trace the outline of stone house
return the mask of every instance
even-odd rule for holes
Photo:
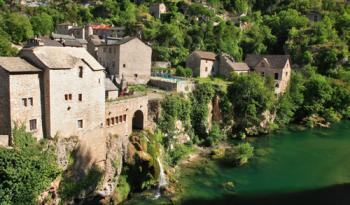
[[[108,73],[112,78],[116,78],[121,79],[123,75],[127,82],[131,84],[145,84],[149,81],[151,74],[151,66],[152,48],[148,45],[143,42],[137,37],[126,37],[128,38],[118,39],[112,40],[108,39],[98,47],[97,54],[97,58],[100,63],[106,68]]]
[[[291,65],[290,56],[286,55],[262,55],[248,54],[246,57],[245,61],[247,65],[251,68],[251,70],[261,74],[261,75],[265,77],[269,76],[275,80],[275,93],[278,94],[283,94],[286,90],[288,86],[291,76]]]
[[[152,15],[156,18],[160,18],[161,16],[161,14],[163,14],[167,12],[167,9],[164,3],[155,3],[151,5],[149,11],[151,15]]]
[[[40,84],[39,78],[41,74],[41,70],[18,57],[0,57],[0,131],[0,135],[11,136],[12,129],[17,125],[25,125],[28,132],[31,132],[38,139],[43,139],[42,118],[42,111],[41,106],[42,102]]]
[[[201,51],[195,51],[190,54],[186,61],[186,67],[191,68],[193,71],[193,75],[196,77],[207,77],[215,75],[216,71],[217,64],[216,61],[216,54],[211,52]]]
[[[232,72],[234,72],[240,74],[244,73],[248,73],[250,69],[248,65],[246,63],[242,62],[235,62],[235,60],[230,56],[226,54],[222,54],[219,58],[219,66],[218,73],[219,75],[227,78],[231,77]]]

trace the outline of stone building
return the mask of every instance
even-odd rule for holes
[[[322,21],[322,16],[320,12],[316,11],[312,11],[308,13],[307,12],[306,17],[312,22],[317,22]]]
[[[105,78],[104,69],[92,56],[88,54],[86,50],[81,48],[59,47],[33,47],[35,48],[23,49],[21,52],[21,56],[33,64],[39,67],[43,72],[43,89],[45,101],[45,106],[46,136],[54,136],[58,134],[65,136],[75,135],[79,136],[93,131],[102,126],[104,121],[104,116],[105,86],[104,82]]]
[[[108,39],[98,47],[97,54],[97,58],[100,63],[106,68],[109,75],[119,79],[124,76],[127,82],[131,84],[145,84],[149,81],[151,73],[151,66],[152,48],[148,45],[143,42],[138,38],[134,37],[126,37],[128,38],[119,39],[111,40],[113,39]]]
[[[24,60],[18,57],[0,57],[0,131],[0,135],[7,136],[11,136],[11,132],[17,123],[18,126],[25,125],[28,132],[31,132],[38,139],[43,139],[42,118],[42,111],[41,106],[42,102],[40,84],[39,78],[41,73],[41,70],[33,66]]]
[[[249,66],[246,63],[242,62],[235,62],[235,60],[230,56],[226,54],[222,54],[219,58],[219,65],[218,74],[221,76],[228,78],[232,75],[233,72],[240,74],[243,73],[248,73],[250,69],[249,70]]]
[[[193,75],[196,77],[207,77],[215,75],[216,67],[217,67],[216,60],[216,54],[211,52],[201,51],[195,51],[191,53],[191,55],[187,58],[186,63],[186,67],[191,68],[193,71]]]
[[[151,15],[152,15],[156,18],[160,18],[161,16],[161,14],[163,14],[167,12],[167,9],[164,3],[155,3],[151,5],[149,11]]]
[[[253,71],[260,73],[263,77],[269,76],[275,80],[275,93],[277,94],[281,94],[285,92],[288,86],[290,80],[291,74],[291,65],[290,56],[286,55],[262,55],[248,54],[245,60],[247,64],[251,69]]]

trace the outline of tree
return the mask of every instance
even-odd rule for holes
[[[46,35],[50,34],[53,30],[53,20],[51,16],[46,13],[41,13],[39,14],[34,16],[30,19],[33,28],[34,34],[38,36]]]
[[[28,17],[18,13],[11,13],[6,16],[5,21],[5,28],[4,30],[10,35],[12,40],[16,43],[22,42],[29,39],[33,37],[33,33],[32,26],[28,18]]]
[[[273,89],[268,89],[265,85],[264,79],[260,75],[253,73],[249,75],[240,75],[234,76],[231,84],[228,89],[228,94],[230,99],[233,106],[234,119],[236,124],[236,128],[241,131],[247,128],[258,125],[262,119],[262,113],[266,111],[271,110],[275,101],[274,93]]]
[[[13,48],[12,48],[10,40],[8,38],[7,34],[6,34],[0,30],[0,56],[15,56],[17,52],[17,49]]]
[[[50,183],[59,175],[59,170],[56,164],[56,157],[50,149],[43,149],[43,147],[36,142],[30,133],[26,133],[24,127],[18,127],[13,130],[13,135],[15,143],[13,149],[0,148],[0,198],[1,204],[37,204],[36,200],[39,194],[50,185]]]

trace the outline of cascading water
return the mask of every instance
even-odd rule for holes
[[[158,156],[157,161],[159,165],[159,181],[155,197],[155,199],[158,199],[161,195],[161,189],[165,187],[167,184],[166,176],[164,172],[163,166],[159,158]]]

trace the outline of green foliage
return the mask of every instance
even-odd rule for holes
[[[119,177],[117,186],[115,192],[116,192],[115,199],[118,204],[126,200],[131,190],[131,188],[127,180],[127,175],[120,175]]]
[[[31,23],[33,28],[34,34],[35,35],[39,36],[50,35],[53,30],[54,26],[52,17],[46,13],[40,13],[40,14],[33,16],[30,20]]]
[[[63,179],[60,185],[59,190],[60,195],[63,199],[68,200],[75,196],[78,196],[82,191],[87,190],[93,190],[97,187],[99,183],[102,178],[102,170],[98,167],[94,165],[88,171],[84,176],[80,177],[74,175],[72,171],[73,167],[69,167],[64,173],[63,175]]]
[[[192,77],[192,69],[190,68],[184,68],[180,66],[178,68],[177,66],[176,73],[175,72],[176,76],[185,77]]]
[[[229,150],[226,150],[225,155],[226,159],[230,161],[233,161],[235,165],[237,165],[241,166],[247,163],[254,155],[254,148],[250,143],[246,142],[247,143],[242,143],[233,147]]]
[[[166,156],[165,158],[168,164],[173,166],[174,165],[175,165],[180,161],[187,157],[193,150],[193,149],[191,146],[183,144],[176,144],[174,148],[167,151]]]
[[[30,133],[25,132],[25,128],[23,126],[14,128],[13,136],[15,144],[13,149],[8,149],[0,148],[0,200],[2,204],[37,204],[36,200],[39,194],[47,188],[50,184],[59,174],[59,170],[56,164],[56,157],[52,150],[36,142]]]
[[[17,43],[27,40],[33,37],[33,31],[32,26],[28,18],[28,17],[18,13],[11,13],[7,15],[6,16],[4,22],[5,23],[4,27],[4,31],[5,31],[10,35],[12,40]]]
[[[275,101],[274,91],[266,87],[263,78],[259,75],[254,73],[249,75],[239,75],[234,77],[232,85],[229,86],[228,91],[228,95],[232,104],[236,129],[241,130],[254,126],[257,126],[261,121],[262,113],[273,108]]]
[[[208,129],[208,117],[209,111],[208,104],[211,103],[215,93],[215,90],[212,84],[206,83],[202,83],[204,84],[197,84],[196,88],[193,93],[192,98],[191,96],[193,106],[191,114],[191,123],[193,128],[196,135],[203,139],[205,139],[208,135],[209,130]]]
[[[11,43],[8,36],[0,29],[0,56],[15,56],[17,52],[17,49],[13,48],[12,49]]]
[[[224,140],[225,140],[226,136],[225,135],[220,128],[219,124],[215,123],[213,123],[210,131],[207,138],[206,139],[206,143],[211,146],[217,145],[220,142]]]

